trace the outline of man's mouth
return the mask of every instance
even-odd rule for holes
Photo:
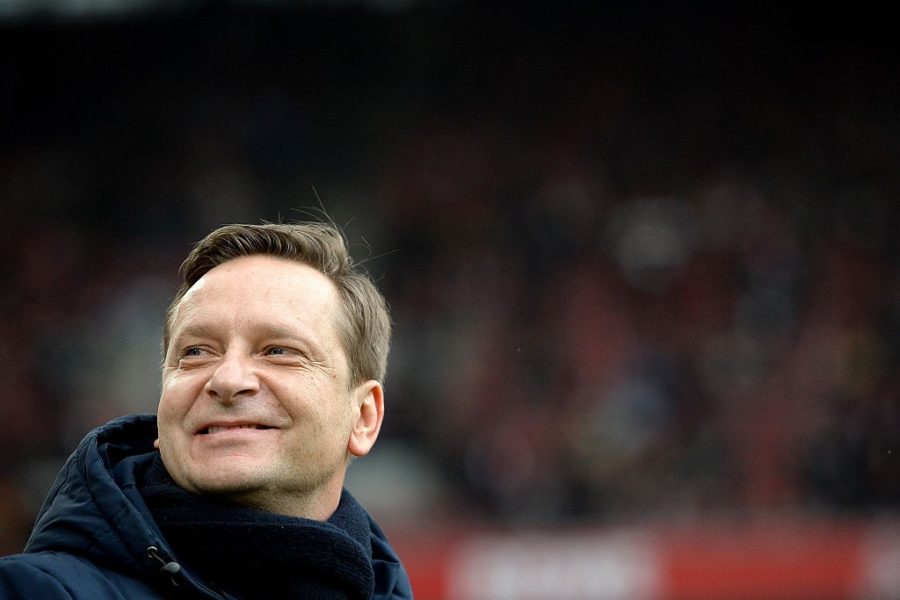
[[[214,425],[200,430],[198,433],[202,435],[213,434],[226,431],[230,431],[242,429],[268,430],[273,428],[268,426],[253,424],[246,424],[244,425],[224,426]]]

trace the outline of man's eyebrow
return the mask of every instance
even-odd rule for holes
[[[302,341],[307,341],[307,337],[302,330],[293,329],[286,326],[274,324],[259,324],[252,327],[258,336],[269,338],[294,339]],[[213,323],[203,323],[198,322],[186,324],[183,328],[176,329],[173,340],[186,337],[204,338],[215,337],[218,331],[217,326]]]
[[[212,337],[214,333],[214,326],[202,323],[189,323],[182,328],[176,329],[172,338],[174,341],[183,338],[188,337],[205,338]]]
[[[261,325],[258,329],[259,333],[265,337],[278,338],[303,338],[301,332],[293,330],[287,327],[276,325],[267,324],[265,325]]]
[[[304,328],[293,328],[286,326],[275,324],[260,324],[255,331],[256,335],[263,339],[289,342],[292,346],[296,346],[314,358],[320,358],[324,357],[324,349],[321,344],[323,343]]]

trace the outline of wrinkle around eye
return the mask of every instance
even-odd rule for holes
[[[262,356],[278,364],[301,365],[311,362],[310,358],[301,350],[288,346],[275,344],[267,347],[261,353]]]
[[[175,358],[176,365],[180,367],[187,367],[200,366],[207,363],[214,358],[214,353],[208,349],[201,346],[190,346],[179,351]]]

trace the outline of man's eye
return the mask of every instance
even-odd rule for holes
[[[273,345],[265,348],[262,353],[265,356],[277,358],[291,361],[300,359],[304,354],[299,349],[288,346]]]
[[[189,347],[183,351],[182,356],[187,358],[200,356],[203,354],[203,350],[198,347]]]

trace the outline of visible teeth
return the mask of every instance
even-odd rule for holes
[[[262,427],[255,425],[240,425],[238,426],[233,426],[229,427],[221,426],[210,426],[207,431],[207,433],[212,434],[233,429],[242,429],[246,428],[253,429],[259,429]]]

